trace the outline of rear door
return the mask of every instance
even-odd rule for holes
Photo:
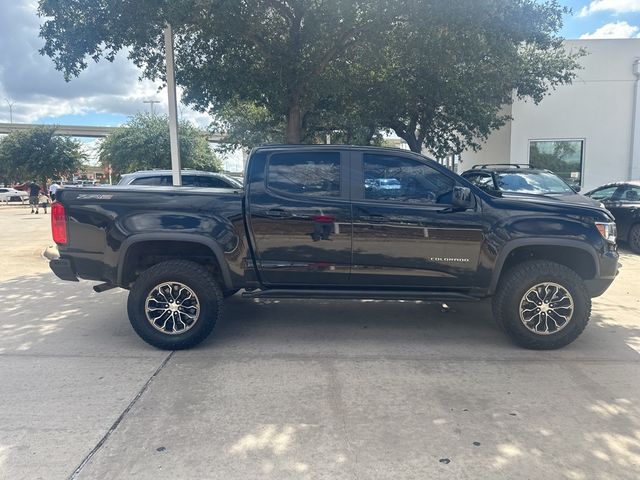
[[[354,286],[423,288],[438,287],[466,287],[475,285],[481,245],[484,238],[484,228],[481,215],[474,210],[458,211],[451,206],[453,188],[457,178],[418,158],[399,154],[360,153],[354,159],[352,192],[353,204],[353,260],[351,282]]]
[[[349,152],[323,148],[316,151],[306,149],[298,151],[291,149],[269,153],[264,164],[264,181],[251,183],[249,195],[248,225],[252,236],[258,270],[262,283],[271,286],[320,286],[343,285],[348,283],[350,270],[352,233],[349,181]]]

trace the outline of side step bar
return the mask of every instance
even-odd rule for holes
[[[360,300],[364,299],[371,300],[416,300],[440,302],[445,301],[456,301],[461,302],[480,301],[480,298],[471,296],[460,292],[444,291],[437,292],[427,291],[399,291],[357,290],[315,290],[293,289],[268,289],[264,290],[245,291],[242,295],[243,298],[260,299],[355,299]]]

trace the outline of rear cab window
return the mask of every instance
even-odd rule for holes
[[[337,198],[343,196],[341,185],[342,180],[341,173],[341,157],[339,152],[309,152],[301,153],[292,152],[272,155],[268,160],[267,169],[267,188],[280,193],[313,197]]]

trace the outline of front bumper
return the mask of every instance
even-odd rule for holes
[[[59,258],[60,259],[54,259],[50,261],[50,267],[54,274],[59,278],[66,281],[79,281],[76,274],[71,261],[72,260]]]
[[[596,278],[585,281],[585,285],[591,297],[594,298],[603,294],[609,287],[617,276],[619,268],[619,256],[616,250],[610,250],[601,255],[599,259],[599,274]]]

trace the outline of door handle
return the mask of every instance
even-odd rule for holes
[[[282,218],[289,217],[290,215],[291,214],[282,209],[270,209],[265,212],[266,215],[270,217],[278,218]]]

